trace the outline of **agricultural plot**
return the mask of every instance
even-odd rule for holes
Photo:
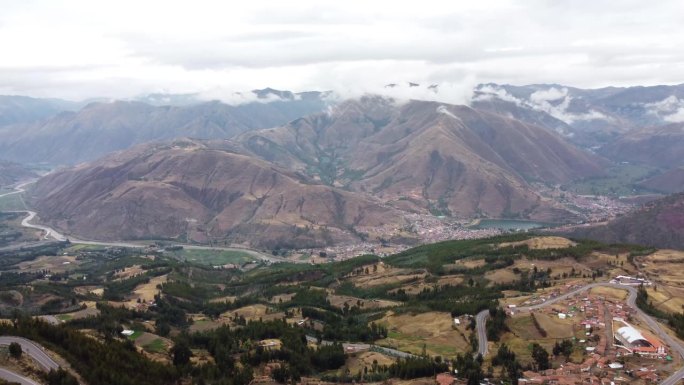
[[[452,356],[459,352],[465,352],[469,347],[467,338],[471,331],[466,331],[464,324],[456,326],[450,314],[439,312],[429,312],[417,314],[396,314],[390,311],[381,319],[376,322],[387,327],[389,332],[388,338],[378,341],[379,345],[391,347],[416,354],[421,354],[424,348],[429,355]]]

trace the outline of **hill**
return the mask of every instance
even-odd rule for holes
[[[237,138],[249,151],[263,159],[303,172],[327,184],[344,187],[352,191],[369,193],[407,209],[429,209],[433,212],[465,217],[481,214],[497,217],[518,216],[549,220],[567,214],[538,195],[529,183],[536,182],[556,184],[602,174],[602,164],[599,159],[567,143],[557,134],[544,128],[468,107],[421,101],[413,101],[403,104],[385,98],[368,96],[359,100],[347,101],[329,111],[296,120],[285,126],[246,133]]]
[[[144,145],[106,157],[95,162],[51,174],[39,180],[31,191],[31,203],[40,214],[42,220],[81,237],[102,240],[137,239],[172,239],[180,241],[220,244],[240,243],[255,246],[273,248],[315,247],[358,239],[357,229],[372,226],[402,226],[403,220],[399,213],[363,196],[312,182],[309,178],[247,155],[229,141],[204,142],[193,140],[180,140],[166,145]]]
[[[681,111],[684,106],[684,85],[640,87],[611,87],[596,89],[583,89],[555,84],[537,84],[521,86],[490,84],[480,84],[475,90],[472,102],[473,107],[511,116],[529,123],[540,124],[555,130],[579,145],[593,148],[610,143],[627,132],[644,127],[658,126],[682,121]]]
[[[603,226],[598,226],[576,230],[573,235],[580,237],[599,240],[605,242],[614,242],[638,244],[662,248],[684,249],[684,193],[676,194],[648,203],[638,210],[616,219]]]
[[[270,93],[259,93],[266,99],[234,106],[215,101],[173,106],[169,105],[155,106],[136,101],[93,102],[77,112],[62,112],[46,120],[0,127],[0,151],[6,159],[24,163],[35,162],[48,162],[54,164],[73,164],[96,159],[106,154],[150,141],[168,140],[181,137],[192,137],[206,139],[218,139],[227,138],[251,129],[270,127],[286,123],[301,116],[322,110],[326,106],[321,94],[316,93],[289,99],[267,98]]]
[[[37,177],[37,174],[23,166],[19,164],[12,162],[4,161],[0,161],[0,187],[10,185],[25,179]]]
[[[601,153],[608,157],[616,160],[644,164],[669,169],[683,165],[684,153],[684,123],[674,123],[668,125],[644,128],[632,131],[622,136],[615,141],[606,145],[601,149]]]
[[[5,126],[15,124],[28,123],[48,118],[64,111],[76,110],[82,106],[80,103],[67,101],[58,99],[44,99],[13,95],[0,95],[0,126]]]
[[[659,175],[654,176],[640,182],[639,185],[647,189],[668,194],[672,194],[684,191],[684,167],[679,167],[665,172]]]

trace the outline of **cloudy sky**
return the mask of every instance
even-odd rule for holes
[[[488,82],[519,84],[550,82],[587,87],[684,83],[684,2],[680,0],[634,1],[605,0],[433,1],[327,1],[323,0],[255,1],[99,1],[3,0],[0,15],[0,93],[78,99],[100,96],[122,98],[153,92],[198,92],[211,97],[228,98],[236,91],[267,87],[296,90],[335,90],[341,93],[375,92],[388,83],[439,83],[452,99],[462,98],[475,83]]]

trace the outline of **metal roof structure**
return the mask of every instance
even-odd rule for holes
[[[638,330],[631,326],[625,326],[618,329],[617,332],[623,339],[632,344],[638,341],[641,341],[649,343],[648,339],[645,338]]]

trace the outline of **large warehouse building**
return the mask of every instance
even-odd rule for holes
[[[633,326],[621,321],[625,326],[618,328],[614,334],[616,341],[616,345],[624,349],[629,353],[636,353],[644,356],[655,357],[664,357],[667,355],[665,345],[658,338],[647,332],[639,330]]]

